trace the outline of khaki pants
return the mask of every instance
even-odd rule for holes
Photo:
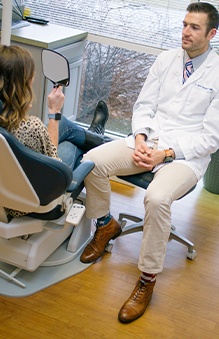
[[[143,237],[140,251],[138,267],[142,271],[149,273],[158,273],[162,271],[166,251],[166,247],[171,229],[171,205],[173,201],[178,199],[188,192],[198,181],[193,171],[187,166],[176,162],[172,162],[162,167],[156,172],[153,180],[146,191],[144,200],[145,214],[143,233]],[[93,149],[83,156],[84,161],[88,159],[94,161],[95,167],[85,179],[86,195],[86,213],[88,218],[95,219],[106,215],[110,210],[110,206],[111,190],[109,178],[115,175],[127,175],[145,172],[145,169],[135,166],[132,159],[133,149],[127,147],[125,139],[110,142]]]

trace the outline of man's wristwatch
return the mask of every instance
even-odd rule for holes
[[[57,120],[61,120],[61,114],[59,111],[58,113],[48,114],[48,118],[51,119]]]
[[[172,149],[171,148],[169,149],[164,150],[165,154],[165,157],[163,162],[166,163],[172,162],[174,159],[173,155],[172,154]]]

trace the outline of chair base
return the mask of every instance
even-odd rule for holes
[[[0,273],[1,278],[1,282],[0,295],[12,297],[23,297],[32,295],[40,291],[64,280],[79,273],[88,268],[92,264],[84,264],[80,262],[80,253],[77,253],[77,256],[73,258],[72,253],[69,252],[69,260],[71,261],[66,260],[68,255],[66,249],[68,243],[68,239],[58,248],[54,254],[55,256],[59,257],[59,260],[65,259],[66,263],[58,265],[52,266],[40,266],[36,271],[32,272],[21,270],[17,275],[15,279],[19,281],[22,284],[18,284],[13,281],[9,281],[9,277],[4,276]],[[13,274],[15,267],[5,263],[0,262],[0,270],[1,270],[13,276]],[[48,260],[52,260],[51,256]]]
[[[143,220],[142,218],[127,214],[123,213],[121,213],[120,212],[118,221],[122,227],[122,231],[121,236],[132,233],[137,232],[143,231]],[[169,240],[174,240],[188,247],[187,257],[188,259],[193,260],[197,257],[197,253],[194,249],[194,244],[186,238],[180,235],[176,232],[176,228],[172,224]],[[127,225],[127,220],[129,220],[133,222],[129,225]]]
[[[91,221],[84,216],[83,217],[79,225],[74,228],[72,233],[68,237],[53,253],[34,270],[23,269],[23,266],[8,264],[8,263],[0,261],[0,295],[3,295],[13,297],[22,297],[31,295],[72,276],[79,273],[89,267],[91,265],[80,263],[80,255],[85,247],[91,239],[92,235],[91,230]],[[45,249],[46,244],[42,245],[40,241],[36,255],[42,251],[42,246]],[[55,236],[60,238],[62,232],[56,232]],[[54,232],[48,231],[52,237]]]

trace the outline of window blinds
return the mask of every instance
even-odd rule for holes
[[[181,40],[182,23],[188,4],[192,1],[186,0],[134,0],[130,1],[126,0],[24,0],[24,4],[32,9],[32,15],[48,18],[50,22],[58,24],[88,31],[90,33],[134,43],[136,43],[156,48],[167,49],[180,46]],[[219,48],[219,42],[217,37],[213,41],[214,47]],[[219,1],[209,1],[218,8]]]

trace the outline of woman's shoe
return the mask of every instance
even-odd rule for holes
[[[108,119],[109,115],[108,109],[106,103],[102,100],[98,102],[98,103],[95,110],[93,119],[91,124],[89,128],[87,130],[97,134],[101,134],[103,135],[105,131],[105,125]]]

